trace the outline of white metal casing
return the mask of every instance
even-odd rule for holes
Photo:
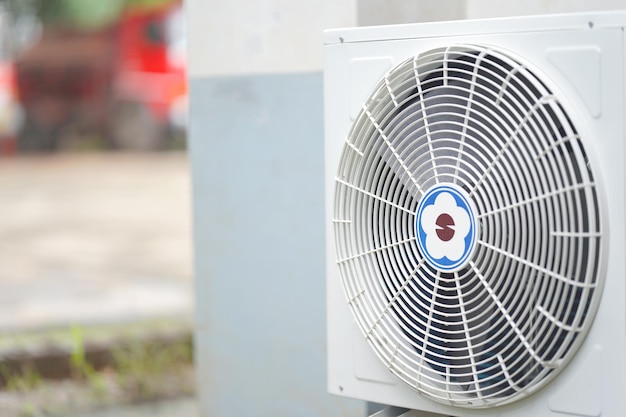
[[[619,416],[626,414],[626,342],[625,215],[625,104],[624,71],[626,12],[561,15],[330,30],[325,33],[325,68],[324,72],[325,114],[325,149],[328,358],[328,388],[331,393],[386,404],[458,417],[469,416]],[[593,325],[575,356],[556,378],[536,393],[512,404],[476,410],[447,406],[424,397],[412,390],[388,371],[370,349],[355,322],[347,303],[338,268],[333,223],[334,186],[339,159],[345,138],[360,107],[375,85],[393,66],[424,51],[461,43],[491,46],[510,52],[533,68],[551,83],[550,87],[559,96],[580,132],[594,168],[603,205],[606,237],[606,278],[601,301]]]

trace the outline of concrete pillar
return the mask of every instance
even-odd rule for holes
[[[326,389],[324,216],[323,205],[323,173],[322,32],[324,28],[356,25],[355,3],[343,0],[232,0],[228,2],[186,1],[190,67],[190,118],[189,139],[193,181],[196,300],[196,354],[200,408],[202,417],[285,416],[295,417],[364,416],[365,403],[331,396]]]

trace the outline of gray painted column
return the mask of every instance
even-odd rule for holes
[[[331,396],[326,388],[324,216],[323,205],[323,171],[322,30],[327,27],[355,25],[354,3],[346,1],[233,0],[229,2],[187,1],[190,52],[190,148],[193,180],[196,301],[196,358],[200,409],[202,417],[281,416],[297,417],[364,416],[365,403]]]

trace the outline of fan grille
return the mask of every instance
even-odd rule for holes
[[[426,52],[403,62],[388,73],[365,102],[350,131],[341,156],[335,190],[334,225],[338,262],[346,297],[363,334],[384,365],[408,385],[439,402],[476,409],[511,402],[530,394],[549,381],[570,360],[591,324],[600,295],[602,225],[595,180],[578,133],[558,99],[532,70],[502,51],[471,45],[457,45]],[[447,187],[470,202],[465,206],[475,234],[468,259],[451,271],[441,267],[420,243],[420,225],[430,222],[419,216],[430,191]],[[462,234],[459,219],[450,234]],[[455,219],[439,215],[436,219],[453,223]]]

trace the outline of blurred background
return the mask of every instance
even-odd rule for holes
[[[93,0],[1,0],[0,5],[0,59],[1,117],[2,156],[26,152],[72,151],[89,149],[104,150],[157,150],[180,149],[184,147],[184,126],[186,118],[186,70],[184,24],[181,0],[112,0],[104,2]]]
[[[495,0],[238,0],[225,2],[182,0],[0,0],[0,417],[77,416],[177,416],[367,416],[369,404],[332,397],[326,392],[324,281],[322,31],[328,28],[625,8],[625,0],[530,0],[518,3]],[[192,268],[191,186],[189,158],[193,159],[195,261]],[[188,74],[194,112],[188,134]]]
[[[189,398],[195,390],[191,340],[193,307],[191,258],[190,192],[186,146],[187,100],[185,23],[182,0],[0,0],[0,416],[77,415],[106,406],[175,398]]]

